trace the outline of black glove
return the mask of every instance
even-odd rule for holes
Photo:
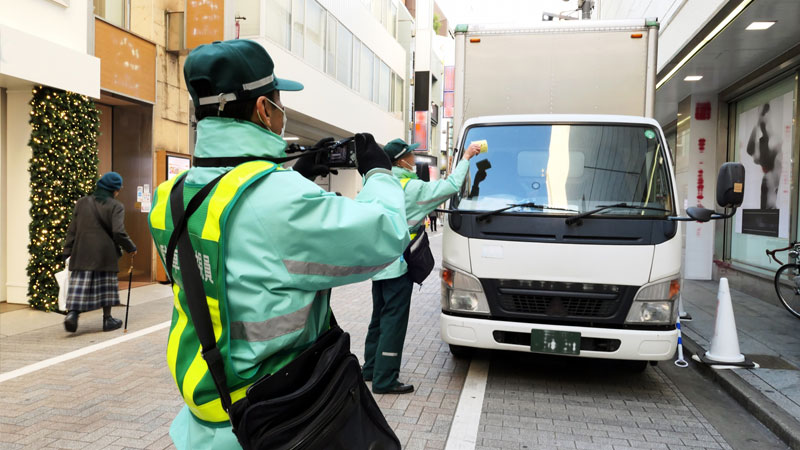
[[[367,174],[370,170],[377,168],[382,168],[387,170],[391,170],[391,161],[388,156],[381,147],[377,145],[372,135],[368,133],[360,133],[355,136],[356,150],[356,163],[358,172],[363,176]]]
[[[306,178],[313,181],[320,176],[327,176],[330,172],[329,167],[323,164],[319,164],[319,153],[312,153],[301,156],[293,166],[292,168]]]

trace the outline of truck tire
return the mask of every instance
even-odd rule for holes
[[[451,353],[455,358],[460,359],[469,359],[472,357],[474,350],[473,348],[451,344],[449,344],[449,348]]]
[[[634,373],[640,373],[645,371],[649,363],[648,361],[632,360],[625,360],[621,362],[621,367],[625,372]]]

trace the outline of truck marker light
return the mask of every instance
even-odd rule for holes
[[[680,292],[680,281],[679,279],[675,279],[670,282],[669,294],[669,298],[673,298],[679,294]]]
[[[640,39],[644,36],[643,35],[642,33],[634,33],[633,35],[632,33],[630,37],[633,39]]]
[[[441,277],[443,282],[451,288],[453,288],[454,284],[454,271],[450,269],[442,269],[441,272]]]
[[[470,43],[480,43],[481,41],[481,39],[479,38],[470,38]]]

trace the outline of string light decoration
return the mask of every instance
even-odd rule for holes
[[[33,152],[29,163],[31,218],[29,229],[30,242],[28,248],[30,257],[27,269],[29,279],[28,296],[31,307],[44,310],[57,310],[58,285],[53,274],[63,270],[62,249],[76,200],[94,191],[98,173],[97,138],[99,127],[99,112],[90,98],[81,95],[46,87],[38,86],[32,92],[30,119],[32,129],[29,145]]]

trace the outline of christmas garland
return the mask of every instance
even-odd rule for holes
[[[32,129],[29,145],[32,150],[32,157],[29,164],[31,217],[29,228],[30,243],[28,247],[30,259],[27,268],[29,282],[28,291],[29,303],[34,308],[46,310],[57,310],[58,287],[54,274],[64,269],[61,253],[76,200],[94,191],[98,170],[97,139],[99,124],[99,113],[92,100],[84,96],[51,88],[39,86],[33,89],[31,102],[30,122]]]

